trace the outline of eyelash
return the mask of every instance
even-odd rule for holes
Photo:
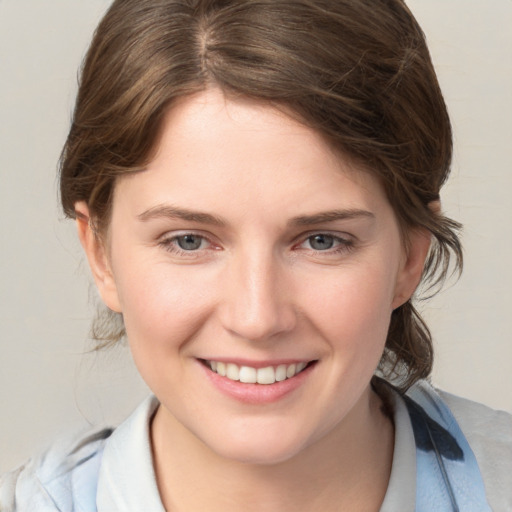
[[[337,255],[350,252],[355,249],[355,240],[348,238],[344,238],[338,235],[328,232],[318,231],[320,232],[312,232],[301,235],[299,242],[294,244],[293,248],[301,249],[312,252],[318,255]],[[162,238],[157,244],[162,247],[167,251],[179,257],[192,258],[196,258],[206,250],[217,250],[218,248],[208,237],[202,234],[191,231],[192,232],[185,232],[175,235]],[[188,236],[198,237],[201,242],[201,246],[205,243],[209,245],[205,248],[200,247],[193,250],[186,250],[178,246],[179,240]],[[323,237],[332,239],[334,247],[323,250],[315,249],[312,247],[307,248],[302,246],[307,243],[312,241],[316,237]]]
[[[214,246],[213,242],[207,237],[205,235],[193,232],[185,232],[180,234],[162,238],[157,244],[162,247],[167,251],[178,256],[191,258],[198,257],[200,252],[202,252],[201,248],[194,250],[187,250],[183,249],[178,246],[178,240],[186,237],[191,236],[196,237],[201,239],[201,246],[205,242],[211,246]]]
[[[323,250],[314,249],[313,247],[305,248],[305,250],[311,251],[316,254],[325,255],[337,255],[350,252],[355,249],[355,243],[353,239],[341,237],[341,236],[328,232],[320,232],[308,233],[306,237],[301,237],[301,242],[296,245],[296,247],[300,247],[309,241],[311,243],[312,239],[321,236],[331,238],[334,244],[334,247]]]

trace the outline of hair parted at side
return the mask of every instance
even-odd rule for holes
[[[449,175],[452,152],[451,126],[422,30],[402,0],[115,0],[96,31],[82,68],[80,85],[72,125],[62,153],[60,167],[60,190],[64,213],[75,218],[75,202],[86,201],[100,237],[108,227],[115,183],[123,174],[141,170],[151,159],[164,115],[177,99],[216,86],[226,93],[273,103],[323,135],[330,144],[362,165],[382,182],[406,239],[412,229],[427,229],[432,235],[432,245],[424,273],[424,282],[435,285],[446,279],[454,255],[454,269],[462,268],[462,250],[457,234],[461,225],[443,216],[432,204],[439,199],[439,191]],[[432,371],[433,351],[430,333],[410,300],[394,311],[380,369],[384,374],[399,373],[403,390]],[[123,328],[100,319],[93,331],[100,342],[116,341],[123,336]]]

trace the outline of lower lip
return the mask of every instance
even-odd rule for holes
[[[221,376],[210,369],[200,362],[200,365],[211,383],[222,393],[243,403],[256,405],[273,403],[278,401],[299,388],[305,381],[311,373],[316,365],[316,363],[311,364],[298,374],[291,378],[272,384],[250,384],[232,380]]]

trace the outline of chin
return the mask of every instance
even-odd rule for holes
[[[272,446],[272,443],[262,446],[256,446],[252,443],[248,442],[242,445],[232,445],[223,450],[221,449],[217,451],[218,455],[225,459],[249,465],[270,466],[284,463],[294,458],[302,450],[292,446]]]
[[[210,449],[224,459],[252,465],[275,465],[289,461],[301,453],[310,443],[309,436],[290,431],[284,428],[272,428],[268,426],[262,426],[243,429],[238,429],[234,432],[225,431],[221,433],[220,439],[203,439]]]

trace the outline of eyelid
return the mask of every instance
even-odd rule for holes
[[[323,230],[316,230],[303,233],[298,237],[297,237],[293,247],[294,249],[307,251],[316,255],[329,256],[346,253],[355,249],[357,240],[354,236],[347,233],[341,233],[337,231]],[[309,239],[318,235],[323,235],[331,237],[337,242],[332,248],[321,250],[312,248],[302,247]]]
[[[185,257],[192,259],[197,258],[204,254],[206,251],[219,250],[220,246],[214,241],[212,236],[200,230],[186,229],[178,230],[169,231],[161,235],[157,239],[157,245],[160,246],[169,253]],[[188,234],[202,238],[209,245],[206,248],[188,251],[181,248],[176,244],[176,240],[181,237],[187,236]]]
[[[202,238],[214,244],[212,235],[201,230],[193,229],[182,229],[176,230],[172,229],[174,230],[167,231],[157,237],[157,242],[175,239],[185,236],[190,235],[197,236]]]
[[[357,239],[354,235],[348,233],[331,230],[326,229],[326,230],[319,229],[317,230],[312,230],[305,232],[303,232],[299,235],[295,237],[294,241],[294,245],[301,243],[314,236],[321,235],[325,235],[344,242],[350,242],[354,243]]]

